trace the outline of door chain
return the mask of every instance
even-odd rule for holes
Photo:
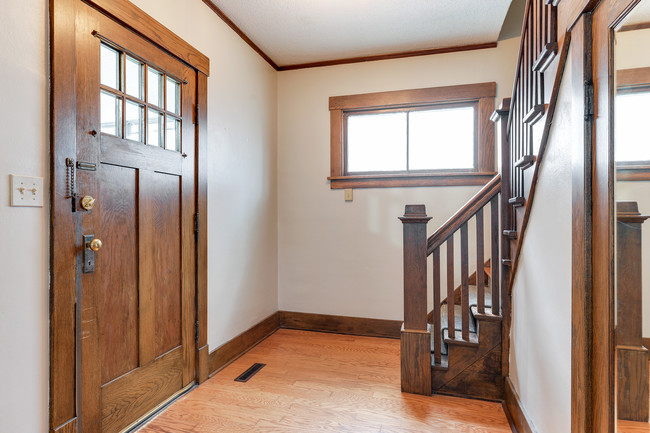
[[[68,184],[68,194],[67,198],[71,199],[71,211],[76,213],[76,191],[75,174],[75,170],[74,159],[70,158],[66,158],[65,165],[66,163],[66,176]]]

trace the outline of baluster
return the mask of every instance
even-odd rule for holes
[[[454,243],[453,233],[447,240],[447,296],[448,318],[448,334],[450,339],[455,339],[455,328],[454,305]]]
[[[492,314],[496,315],[500,314],[500,303],[499,299],[500,295],[499,285],[500,287],[499,272],[501,264],[501,259],[499,253],[499,208],[498,195],[491,200],[491,245],[492,281],[491,293],[492,291]]]
[[[484,314],[485,312],[485,303],[484,282],[485,278],[484,269],[485,262],[484,261],[484,231],[483,208],[480,208],[476,215],[476,228],[477,250],[477,256],[476,254],[477,262],[476,280],[477,290],[477,308],[479,313]]]
[[[433,252],[433,321],[434,343],[434,364],[441,364],[441,345],[442,341],[441,328],[441,299],[440,286],[440,249],[436,248]]]
[[[462,325],[461,327],[463,340],[469,341],[469,296],[468,273],[468,229],[467,222],[460,227],[461,251],[461,310],[462,314],[461,319]]]

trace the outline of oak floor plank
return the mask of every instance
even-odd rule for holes
[[[178,401],[147,425],[140,429],[141,433],[265,432],[300,433],[306,432],[405,433],[428,431],[445,432],[471,432],[498,433],[511,431],[501,405],[496,403],[442,396],[429,397],[402,393],[400,389],[399,340],[280,329],[275,333]],[[268,364],[246,383],[234,382],[234,378],[256,362]]]

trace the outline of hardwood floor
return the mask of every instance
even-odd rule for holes
[[[381,338],[363,337],[281,329],[220,372],[175,403],[150,423],[139,430],[140,433],[231,432],[264,432],[301,433],[314,431],[398,433],[445,432],[512,432],[500,403],[496,403],[441,396],[426,397],[400,393],[399,340]],[[246,383],[234,382],[235,378],[256,362],[265,363],[265,367]]]
[[[635,422],[631,421],[617,420],[617,430],[616,428],[617,433],[650,433],[650,423],[644,422]]]

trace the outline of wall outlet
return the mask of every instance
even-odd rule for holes
[[[16,207],[43,207],[44,194],[45,192],[43,188],[43,177],[33,177],[10,175],[11,199],[11,206]]]
[[[353,189],[345,189],[344,192],[345,199],[346,203],[348,200],[349,202],[353,201]]]

